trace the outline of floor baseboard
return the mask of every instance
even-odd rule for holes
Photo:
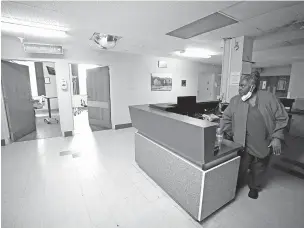
[[[125,123],[127,124],[123,124],[115,125],[115,130],[121,129],[128,128],[132,127],[132,123]]]
[[[67,131],[65,132],[64,133],[64,137],[66,137],[73,136],[73,132],[71,131]]]

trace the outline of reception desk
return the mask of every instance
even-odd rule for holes
[[[135,134],[135,159],[140,168],[149,176],[182,207],[196,220],[201,221],[230,201],[234,199],[240,158],[237,154],[242,145],[226,140],[224,140],[222,145],[219,150],[215,150],[216,130],[217,124],[204,120],[194,118],[170,112],[166,108],[172,107],[172,104],[162,104],[160,105],[148,105],[130,106],[129,108],[133,127],[138,130]]]

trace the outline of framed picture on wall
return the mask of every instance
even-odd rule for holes
[[[260,82],[260,89],[265,90],[267,89],[267,82],[268,81],[264,80]]]
[[[45,84],[51,84],[50,77],[46,77],[44,78],[45,80]]]
[[[186,80],[181,80],[181,85],[182,87],[186,87]]]
[[[283,91],[287,89],[286,88],[287,82],[285,78],[282,78],[278,80],[277,86],[277,90],[278,90],[282,91],[283,89]]]
[[[171,91],[172,89],[172,75],[170,74],[166,74],[154,73],[152,74],[151,75],[151,90],[154,91]]]

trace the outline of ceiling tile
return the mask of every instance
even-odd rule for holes
[[[46,10],[23,4],[21,4],[13,2],[2,2],[1,13],[1,17],[6,17],[33,22],[45,24],[47,24],[59,26],[67,26],[65,22],[64,15],[61,14],[57,12],[49,10]]]
[[[221,39],[227,37],[234,37],[246,35],[251,36],[257,36],[264,33],[257,28],[268,30],[286,23],[295,17],[302,18],[304,10],[304,4],[300,3],[295,6],[287,7],[282,10],[278,8],[294,3],[287,2],[271,3],[267,2],[249,3],[222,1],[192,1],[188,2],[180,1],[149,2],[99,1],[90,2],[64,1],[57,1],[49,2],[42,1],[28,2],[3,2],[1,11],[3,16],[11,17],[44,23],[59,24],[71,28],[70,37],[64,40],[49,42],[50,43],[62,42],[67,50],[72,52],[76,49],[79,53],[86,52],[88,56],[92,54],[89,48],[89,39],[93,32],[99,31],[116,35],[124,36],[113,51],[127,51],[131,53],[162,56],[168,56],[172,51],[190,46],[209,48],[214,48],[221,51],[220,46]],[[254,17],[262,12],[267,12],[256,18],[252,18],[245,22],[239,23],[198,36],[192,39],[184,40],[167,36],[164,34],[218,11],[229,12],[240,18]],[[304,56],[301,35],[291,32],[286,35],[269,36],[259,42],[262,47],[272,47],[279,44],[278,40],[288,39],[293,46],[272,49],[254,52],[254,58],[264,64],[272,64],[292,61],[294,59],[299,59]],[[209,59],[200,60],[200,62],[221,64],[221,56],[214,56]],[[96,53],[108,54],[96,48]],[[267,11],[277,9],[269,15]],[[48,42],[41,38],[41,42]],[[227,6],[232,8],[226,10]]]
[[[304,45],[297,45],[299,46],[283,47],[275,49],[266,50],[254,52],[253,55],[253,61],[256,62],[271,61],[275,60],[279,60],[279,61],[284,59],[287,61],[291,61],[292,58],[304,58]]]
[[[259,37],[254,41],[253,50],[257,51],[265,49],[277,47],[275,46],[279,45],[284,45],[283,43],[287,41],[293,45],[299,45],[298,41],[299,42],[304,39],[304,31],[298,30],[294,30],[296,31],[283,32],[275,34]]]
[[[14,3],[22,4],[35,7],[42,9],[48,10],[57,11],[56,2],[57,1],[24,1],[20,2],[16,2]]]
[[[289,24],[293,21],[296,20],[303,20],[304,18],[304,3],[302,3],[293,6],[277,10],[245,21],[244,23],[245,23],[249,26],[255,27],[258,28],[263,31],[267,32],[277,28],[279,28]]]
[[[264,2],[258,1],[245,1],[230,7],[221,11],[230,16],[231,16],[236,19],[242,21],[246,19],[252,18],[265,13],[282,8],[301,3],[298,1],[262,1]]]

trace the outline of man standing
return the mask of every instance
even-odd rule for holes
[[[260,74],[254,71],[251,75],[246,75],[242,76],[239,85],[239,95],[234,96],[230,101],[229,106],[225,109],[221,123],[221,130],[229,137],[233,138],[234,141],[243,145],[244,149],[241,155],[241,162],[239,170],[238,187],[242,185],[247,178],[247,172],[249,168],[248,185],[250,189],[248,196],[254,199],[258,199],[258,193],[261,189],[265,179],[266,172],[269,162],[271,154],[281,155],[281,143],[284,139],[284,130],[288,122],[288,115],[283,106],[274,95],[266,91],[258,91]]]

